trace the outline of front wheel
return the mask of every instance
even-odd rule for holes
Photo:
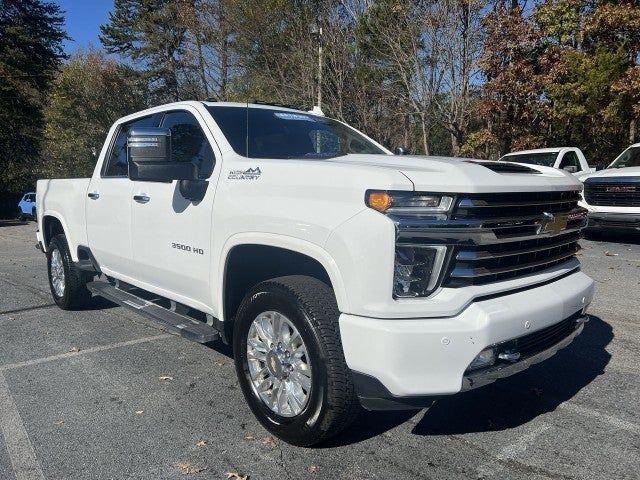
[[[338,433],[352,422],[359,409],[350,371],[345,362],[338,326],[339,313],[333,292],[329,286],[314,278],[303,276],[286,276],[260,283],[248,293],[240,306],[234,328],[234,356],[239,381],[248,404],[261,423],[274,435],[293,445],[312,446]]]
[[[49,244],[47,254],[48,274],[50,287],[55,303],[61,308],[65,310],[81,309],[89,303],[91,294],[86,285],[94,276],[77,268],[73,263],[65,236],[60,234],[55,236]]]

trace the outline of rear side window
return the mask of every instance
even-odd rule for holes
[[[148,116],[125,123],[120,126],[115,140],[112,146],[107,163],[103,170],[103,177],[128,177],[127,149],[127,138],[129,130],[134,127],[152,127],[156,126],[156,119],[152,116]]]
[[[161,127],[171,129],[171,140],[172,160],[178,162],[189,162],[193,163],[199,168],[199,179],[205,179],[209,177],[213,171],[215,163],[214,154],[212,148],[196,118],[191,113],[184,111],[176,111],[165,114]]]
[[[570,151],[565,153],[563,157],[559,166],[560,169],[564,169],[568,166],[574,167],[576,172],[581,170],[579,160],[575,151]]]

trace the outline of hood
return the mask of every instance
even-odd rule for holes
[[[447,157],[418,156],[364,155],[355,154],[334,158],[328,161],[335,163],[366,166],[399,171],[411,181],[416,191],[445,191],[467,193],[564,190],[580,187],[580,182],[573,176],[566,172],[549,167],[516,163],[497,162]]]
[[[617,177],[621,177],[640,176],[640,167],[627,167],[625,168],[614,168],[601,170],[587,175],[581,176],[579,180],[584,181],[588,178],[596,178]]]

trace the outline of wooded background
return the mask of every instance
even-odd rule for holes
[[[34,187],[36,178],[90,176],[109,126],[119,117],[148,106],[178,100],[272,101],[312,108],[318,95],[318,46],[323,45],[322,108],[326,115],[346,121],[387,146],[406,146],[411,153],[492,158],[516,149],[568,145],[581,147],[592,164],[606,164],[636,138],[636,123],[640,115],[640,1],[565,0],[521,1],[441,0],[116,0],[107,22],[101,26],[101,48],[64,56],[64,13],[55,4],[40,0],[0,0],[0,195],[12,212],[14,196]]]

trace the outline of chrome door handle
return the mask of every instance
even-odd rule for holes
[[[141,203],[145,203],[149,202],[150,198],[149,196],[145,195],[134,195],[133,198],[136,202]]]
[[[98,192],[89,192],[88,195],[88,197],[94,200],[98,199],[100,195],[99,194]]]

